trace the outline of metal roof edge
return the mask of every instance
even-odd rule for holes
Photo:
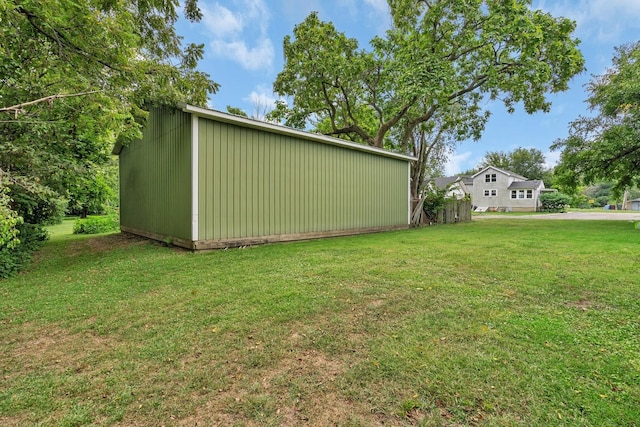
[[[322,143],[356,150],[391,158],[408,161],[414,161],[418,159],[412,156],[392,152],[378,148],[355,143],[324,135],[299,130],[276,124],[266,122],[209,109],[194,106],[187,104],[179,104],[179,108],[183,111],[200,117],[212,119],[227,123],[250,128],[267,131]]]

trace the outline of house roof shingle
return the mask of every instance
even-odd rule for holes
[[[449,177],[444,177],[436,178],[435,180],[435,184],[438,188],[443,189],[447,187],[449,185],[454,183],[458,180],[459,176],[453,176]]]
[[[509,189],[535,189],[539,187],[543,181],[539,180],[529,180],[527,181],[515,181],[510,184],[508,188]]]
[[[469,186],[473,185],[473,180],[471,177],[464,175],[456,175],[454,176],[444,177],[440,177],[435,179],[435,185],[439,188],[443,189],[452,184],[460,180],[464,185]]]

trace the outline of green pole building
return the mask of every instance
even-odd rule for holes
[[[122,230],[192,249],[209,249],[371,232],[408,227],[410,220],[410,164],[412,157],[282,126],[184,104],[181,108],[152,108],[142,139],[124,146],[117,144],[112,151],[119,156],[120,176],[120,213]]]

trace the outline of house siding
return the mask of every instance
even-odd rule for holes
[[[511,210],[515,212],[522,211],[535,211],[537,207],[537,202],[539,198],[540,193],[539,189],[530,189],[533,191],[532,195],[533,199],[511,199],[511,190],[506,190],[509,194],[508,193],[509,200],[507,205]],[[527,189],[521,189],[525,191],[525,198]],[[519,189],[515,191],[522,190]]]
[[[502,209],[510,211],[536,211],[540,193],[540,188],[531,188],[533,191],[533,198],[529,199],[511,199],[511,189],[508,187],[515,181],[522,181],[523,179],[513,177],[504,173],[501,170],[490,167],[474,177],[473,184],[471,187],[472,199],[472,203],[477,206],[487,207],[491,209]],[[484,190],[497,190],[497,196],[484,196]],[[487,175],[496,174],[496,182],[486,182],[485,177]]]
[[[150,115],[144,130],[142,139],[123,147],[119,154],[120,180],[120,220],[122,229],[150,236],[159,235],[171,239],[191,240],[191,155],[191,116],[178,110],[168,109],[154,109]]]
[[[493,169],[489,169],[474,179],[474,182],[472,188],[472,200],[474,205],[495,208],[506,206],[508,201],[509,195],[505,189],[511,184],[511,178],[498,171]],[[496,174],[496,182],[485,182],[485,174]],[[484,196],[484,190],[495,190],[497,191],[497,196]]]
[[[372,154],[271,132],[243,127],[206,118],[199,118],[198,129],[198,187],[199,209],[198,241],[210,242],[284,235],[306,235],[316,233],[400,226],[408,226],[408,201],[407,161]]]

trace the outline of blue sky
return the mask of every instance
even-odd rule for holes
[[[199,0],[204,17],[200,23],[179,22],[178,31],[186,42],[205,43],[205,56],[198,67],[222,85],[220,91],[210,98],[210,108],[225,111],[227,105],[243,108],[249,115],[259,114],[257,106],[271,105],[276,97],[272,92],[272,84],[283,65],[282,42],[285,36],[312,11],[317,11],[321,20],[333,22],[337,29],[350,37],[358,38],[361,48],[368,48],[370,39],[377,34],[383,34],[389,24],[387,0]],[[544,152],[550,165],[556,162],[559,154],[548,151],[555,139],[567,137],[569,123],[580,115],[589,114],[586,108],[584,86],[592,76],[602,74],[611,63],[614,47],[640,39],[640,0],[533,0],[533,7],[545,10],[556,16],[568,17],[578,22],[575,36],[581,40],[580,48],[585,56],[587,71],[572,79],[570,90],[552,97],[553,106],[549,113],[529,115],[519,109],[513,114],[507,114],[501,104],[489,105],[492,115],[481,140],[460,143],[450,158],[445,171],[449,175],[475,167],[487,151],[510,151],[518,147],[536,148]]]

